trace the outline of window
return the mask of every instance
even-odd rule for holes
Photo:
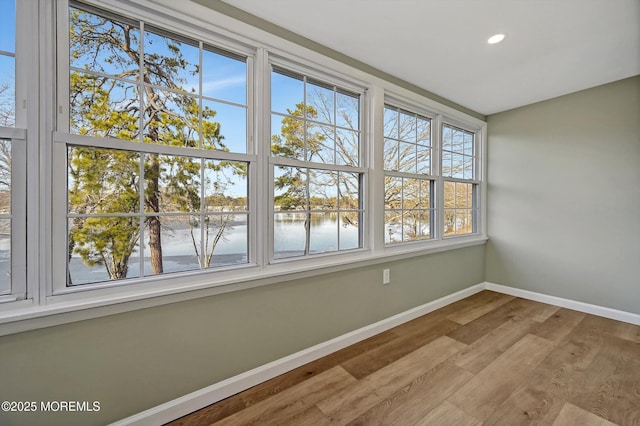
[[[0,130],[3,130],[0,136],[9,132],[7,128],[15,125],[15,1],[5,1],[1,3],[2,10],[0,16]],[[2,138],[0,142],[0,295],[11,293],[11,147],[12,143],[10,139]]]
[[[434,181],[431,176],[432,164],[431,119],[390,105],[385,105],[384,116],[384,176],[385,234],[385,243],[390,244],[431,239],[433,235],[434,213],[433,195]]]
[[[479,182],[477,179],[476,150],[474,133],[446,124],[442,126],[442,173],[444,177],[444,236],[453,236],[477,233],[478,201]]]
[[[68,73],[69,135],[59,134],[57,150],[65,149],[60,158],[66,165],[66,234],[66,287],[249,263],[250,208],[248,181],[251,165],[248,148],[247,58],[215,48],[203,42],[183,37],[138,21],[72,3],[69,9],[69,60]]]
[[[216,13],[193,2],[100,0],[0,0],[0,323],[61,313],[71,320],[117,310],[184,300],[192,295],[213,294],[275,282],[282,277],[324,273],[483,242],[482,144],[485,123],[332,59],[274,38],[266,43],[263,32],[243,23],[233,27]]]
[[[279,259],[355,249],[363,247],[362,226],[364,212],[362,198],[364,171],[361,167],[360,95],[330,84],[279,68],[274,66],[271,73],[271,163],[273,170],[273,259]]]

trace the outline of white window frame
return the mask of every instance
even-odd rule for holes
[[[439,231],[443,239],[459,239],[476,235],[482,235],[484,232],[484,221],[485,211],[481,208],[484,204],[485,192],[483,173],[484,173],[483,161],[483,143],[484,139],[480,130],[475,129],[464,123],[444,117],[438,129],[439,137],[439,153],[440,181],[439,185],[441,197],[441,201],[438,203],[439,215]],[[442,169],[443,151],[443,146],[442,137],[445,126],[473,134],[473,158],[472,162],[473,174],[473,178],[460,178],[444,176]],[[470,184],[473,189],[472,202],[476,205],[471,209],[473,225],[475,229],[473,232],[454,235],[445,235],[445,208],[444,203],[445,189],[444,187],[446,182]]]
[[[384,176],[409,179],[414,179],[430,182],[430,208],[421,210],[430,210],[430,237],[406,241],[401,241],[393,243],[385,243],[385,249],[389,249],[393,250],[393,247],[408,245],[418,245],[435,241],[439,239],[438,215],[437,200],[439,199],[438,186],[438,172],[437,158],[438,147],[436,146],[439,140],[435,135],[436,131],[434,130],[437,122],[437,115],[431,111],[420,106],[413,105],[409,102],[394,98],[393,96],[386,96],[384,104],[384,109],[388,106],[404,112],[425,118],[430,120],[430,173],[426,174],[413,173],[386,169],[382,166]],[[384,159],[384,146],[386,142],[386,135],[382,134],[382,162]],[[386,186],[383,185],[382,194],[386,194]],[[386,207],[384,211],[386,216]]]
[[[58,2],[59,25],[64,36],[58,38],[58,61],[57,82],[58,105],[57,130],[53,135],[53,161],[56,165],[53,169],[53,222],[57,224],[54,228],[54,247],[52,268],[53,282],[47,293],[50,300],[78,297],[73,294],[94,290],[95,294],[111,295],[126,292],[123,288],[135,286],[137,291],[176,287],[186,277],[194,277],[238,269],[256,267],[256,241],[248,234],[248,262],[240,265],[146,276],[114,281],[105,281],[68,287],[66,282],[67,270],[66,250],[67,240],[66,222],[67,200],[67,169],[66,158],[68,145],[129,150],[134,146],[135,152],[165,154],[217,160],[239,161],[247,163],[249,168],[247,195],[249,202],[247,217],[249,230],[255,229],[256,223],[255,201],[250,197],[257,192],[251,188],[255,187],[257,160],[253,138],[253,87],[251,83],[254,67],[255,51],[248,49],[241,45],[234,46],[234,50],[230,50],[231,44],[226,40],[220,40],[205,34],[189,35],[201,48],[205,45],[218,47],[236,55],[245,57],[247,66],[247,143],[246,154],[213,150],[206,150],[160,145],[133,143],[112,138],[90,137],[69,133],[69,74],[70,70],[68,54],[69,45],[67,16],[71,1],[66,0]],[[146,24],[154,28],[162,28],[162,23],[150,17],[144,16],[139,12],[123,16],[128,19],[139,20]],[[107,12],[122,16],[122,11],[116,11],[106,8],[100,2],[79,2]],[[168,31],[179,36],[183,35],[180,29]]]
[[[485,166],[484,149],[486,137],[486,123],[480,122],[456,115],[439,112],[426,105],[423,99],[419,99],[413,94],[400,95],[394,91],[389,91],[384,94],[384,105],[388,105],[432,119],[431,126],[432,139],[431,144],[431,174],[423,178],[434,180],[432,198],[435,217],[432,221],[434,228],[430,239],[384,244],[384,251],[389,254],[405,253],[420,250],[438,250],[449,247],[453,248],[457,245],[486,239],[485,229],[486,217],[485,200],[486,188],[484,174]],[[474,184],[476,189],[474,200],[477,204],[474,212],[475,232],[456,235],[444,235],[444,219],[445,215],[444,200],[444,181],[458,182]],[[452,127],[474,134],[474,175],[472,179],[450,178],[443,175],[442,164],[443,150],[442,131],[444,125]],[[376,165],[383,169],[384,143],[384,134],[378,137],[380,146],[377,152],[380,159]],[[387,176],[410,176],[404,173],[400,173],[383,170],[382,175]],[[384,115],[381,116],[382,124],[377,128],[383,133]],[[383,228],[384,218],[379,223],[379,228]],[[380,193],[384,195],[384,187]]]
[[[364,113],[366,101],[366,86],[359,82],[334,72],[323,70],[318,67],[312,68],[277,55],[270,55],[266,72],[268,81],[267,86],[269,96],[265,97],[263,105],[266,120],[264,137],[265,155],[268,168],[268,236],[267,261],[268,265],[285,264],[291,262],[330,262],[332,257],[346,258],[355,253],[368,251],[368,236],[369,232],[368,209],[366,203],[366,195],[368,187],[368,164],[367,147],[369,143],[365,131],[367,119]],[[309,169],[345,172],[360,175],[360,212],[359,237],[360,247],[320,254],[306,254],[301,256],[281,258],[276,258],[274,251],[274,220],[275,216],[274,201],[274,175],[273,170],[278,166],[291,166]],[[271,74],[274,68],[289,71],[303,77],[306,85],[307,80],[325,83],[359,96],[359,154],[359,166],[354,166],[322,163],[293,159],[271,155],[270,149],[271,145]]]
[[[71,139],[74,143],[95,145],[95,141],[57,129],[56,123],[68,123],[68,97],[65,90],[69,69],[64,60],[68,47],[62,39],[56,41],[58,32],[68,33],[68,28],[57,27],[57,15],[68,16],[68,0],[35,0],[28,2],[19,1],[21,41],[30,55],[18,56],[21,77],[19,103],[23,103],[17,145],[25,148],[26,214],[29,223],[23,248],[26,273],[24,292],[26,299],[0,304],[0,335],[207,296],[360,267],[447,250],[482,244],[486,241],[485,164],[486,122],[432,100],[405,88],[244,23],[193,2],[176,2],[172,0],[80,0],[85,4],[126,17],[138,18],[156,27],[251,58],[253,63],[248,67],[248,150],[246,156],[227,158],[251,162],[249,180],[250,218],[253,229],[249,247],[250,264],[244,267],[143,278],[137,283],[78,286],[73,292],[61,287],[53,271],[60,269],[59,256],[59,223],[66,223],[66,162],[60,167],[60,148]],[[273,211],[273,180],[271,175],[270,136],[270,68],[272,64],[361,94],[360,120],[363,222],[362,227],[362,249],[274,261],[271,250],[273,236],[269,234]],[[384,175],[382,153],[384,103],[407,108],[432,119],[432,175],[435,179],[436,218],[443,218],[439,151],[442,123],[448,123],[476,133],[479,217],[477,233],[444,239],[440,234],[441,222],[436,228],[435,238],[390,246],[384,245],[384,204],[383,199]],[[56,69],[57,62],[62,62],[62,71]]]
[[[1,218],[11,220],[10,255],[10,288],[8,292],[0,293],[0,303],[27,299],[26,272],[26,198],[27,192],[26,185],[27,179],[26,154],[27,142],[25,129],[0,127],[0,139],[7,140],[11,142],[11,212]]]
[[[28,162],[28,151],[32,152],[33,143],[27,140],[28,131],[35,128],[27,129],[28,123],[32,121],[27,115],[27,104],[36,105],[32,96],[28,99],[27,86],[36,82],[35,76],[36,62],[27,52],[37,50],[34,45],[37,40],[29,30],[30,26],[37,26],[37,4],[33,2],[26,2],[16,1],[16,18],[15,51],[12,56],[15,60],[15,118],[13,127],[0,127],[0,138],[11,141],[11,213],[4,217],[11,220],[11,235],[10,290],[0,294],[0,308],[13,308],[31,305],[32,291],[27,285],[27,200],[29,192],[27,186],[27,172],[33,164],[33,160]],[[26,21],[25,25],[18,24]]]

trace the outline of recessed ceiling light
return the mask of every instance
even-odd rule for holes
[[[488,40],[488,43],[491,44],[495,44],[500,42],[504,40],[505,36],[506,35],[502,33],[491,36]]]

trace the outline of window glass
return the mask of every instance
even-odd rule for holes
[[[289,71],[273,67],[271,79],[271,154],[275,160],[273,189],[274,211],[273,240],[273,256],[277,259],[343,251],[362,247],[361,226],[363,213],[361,192],[362,172],[350,172],[338,167],[357,168],[361,162],[360,156],[359,97],[328,83],[317,81]],[[299,161],[299,166],[278,165],[278,158]]]
[[[431,119],[390,105],[385,105],[384,117],[385,141],[384,145],[385,195],[385,244],[393,244],[432,238],[434,207],[431,195],[434,180],[424,177],[431,174]]]
[[[275,68],[272,72],[271,102],[272,114],[271,151],[273,155],[327,164],[337,164],[358,167],[360,162],[359,98],[355,95],[347,94],[334,86],[309,80],[305,77]]]
[[[452,127],[444,124],[442,131],[442,138],[443,142],[442,153],[442,170],[443,176],[464,179],[475,179],[475,173],[474,166],[475,160],[474,133]]]
[[[477,208],[475,200],[477,184],[457,182],[444,181],[444,235],[449,236],[469,234],[476,232],[476,220]]]
[[[116,138],[133,144],[126,150],[90,146],[90,140],[83,145],[67,145],[67,210],[68,285],[73,285],[140,277],[244,263],[248,263],[249,241],[248,162],[216,159],[215,150],[243,154],[247,152],[247,117],[246,60],[214,49],[199,42],[114,15],[71,7],[69,12],[70,24],[70,131],[83,136]],[[161,146],[149,153],[139,142]]]
[[[433,181],[426,179],[385,176],[385,243],[390,244],[422,240],[432,238],[434,211],[432,196]]]
[[[206,97],[229,102],[241,105],[247,105],[247,73],[246,62],[244,59],[213,48],[205,45],[202,51],[202,95]]]
[[[1,0],[0,3],[0,126],[11,127],[15,125],[15,89],[16,85],[15,80],[15,68],[16,64],[15,60],[16,48],[15,38],[16,34],[16,4],[15,0]]]
[[[0,0],[0,127],[13,127],[16,123],[16,81],[15,77],[16,71],[16,0]],[[12,159],[12,141],[8,139],[0,139],[0,295],[12,293],[11,275],[12,271],[12,253],[11,249],[12,233],[12,213],[11,209],[12,195],[12,175],[11,171]]]
[[[478,182],[468,182],[476,180],[475,159],[475,133],[444,124],[442,128],[443,147],[442,158],[442,167],[443,177],[455,180],[444,180],[444,226],[443,233],[444,237],[471,234],[477,232],[477,225],[478,209],[476,200],[478,189]]]
[[[247,137],[246,61],[213,51],[200,43],[158,30],[147,30],[141,35],[141,23],[85,11],[71,7],[70,12],[70,131],[74,133],[91,136],[112,137],[134,141],[183,147],[213,149],[242,153],[247,153]]]

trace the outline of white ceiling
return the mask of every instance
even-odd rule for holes
[[[269,0],[224,0],[226,3],[402,79],[477,112],[487,115],[640,74],[640,0]],[[507,39],[496,45],[487,45],[487,37],[499,32],[506,33]]]

